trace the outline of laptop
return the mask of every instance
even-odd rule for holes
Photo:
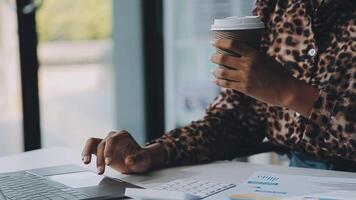
[[[115,178],[99,175],[95,172],[89,170],[75,165],[61,165],[63,166],[58,166],[28,170],[5,173],[0,173],[0,200],[14,200],[19,199],[24,200],[28,199],[35,200],[49,199],[56,200],[67,199],[71,200],[84,199],[122,199],[126,198],[124,194],[126,188],[142,188],[138,186]]]

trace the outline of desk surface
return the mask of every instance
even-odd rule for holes
[[[181,178],[191,178],[203,180],[240,184],[253,173],[257,171],[265,171],[286,174],[319,176],[348,178],[356,178],[356,173],[309,169],[285,167],[277,166],[248,164],[250,163],[234,162],[225,161],[223,162],[217,162],[209,164],[178,167],[165,169],[143,175],[123,175],[109,168],[107,170],[105,174],[109,176],[115,177],[123,180],[143,187],[148,188],[170,181]],[[11,156],[0,158],[0,173],[28,169],[67,164],[74,164],[84,166],[81,161],[81,152],[79,149],[65,148],[52,148],[33,151]],[[226,199],[227,194],[221,193],[213,198],[206,198],[209,199]],[[93,162],[88,168],[95,170],[95,166]]]

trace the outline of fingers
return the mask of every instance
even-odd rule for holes
[[[106,139],[106,143],[104,151],[105,163],[105,164],[109,166],[112,163],[113,157],[115,146],[115,138],[118,134],[117,132],[113,131],[112,132],[111,131]]]
[[[233,70],[222,67],[219,67],[213,71],[213,75],[217,78],[219,79],[223,79],[238,82],[242,82],[246,81],[245,74],[240,70]]]
[[[224,54],[215,54],[211,57],[211,61],[214,63],[234,69],[239,70],[243,70],[247,68],[251,65],[250,63],[250,59],[245,57],[237,57]]]
[[[115,151],[115,147],[117,147],[118,142],[123,139],[131,136],[127,131],[123,130],[119,132],[110,132],[107,138],[105,139],[106,141],[104,152],[105,162],[106,165],[110,165],[112,163],[113,159],[114,151]]]
[[[91,161],[92,154],[96,154],[97,147],[98,145],[102,140],[103,139],[95,138],[91,138],[87,140],[84,148],[82,152],[82,159],[84,163],[85,164],[89,164]]]
[[[136,159],[133,155],[130,155],[126,157],[124,162],[126,163],[124,164],[130,167],[131,167],[135,165],[137,160]]]
[[[98,174],[103,174],[105,171],[105,165],[109,165],[112,164],[114,151],[117,144],[117,141],[121,139],[120,138],[124,137],[129,133],[126,131],[121,131],[119,132],[111,131],[108,135],[104,140],[100,142],[97,148],[97,168]]]
[[[103,174],[105,170],[105,159],[104,152],[106,141],[104,140],[100,142],[97,148],[97,170],[98,174]]]
[[[97,168],[98,174],[103,174],[105,170],[104,153],[105,144],[105,140],[104,140],[97,138],[89,138],[86,143],[82,153],[83,159],[84,164],[89,164],[91,161],[92,154],[96,154],[97,156]]]
[[[98,174],[104,174],[106,165],[107,165],[118,171],[125,173],[129,173],[138,171],[142,172],[149,168],[147,164],[142,167],[140,163],[140,157],[134,154],[138,154],[142,149],[127,131],[113,132],[115,131],[109,133],[107,137],[103,140],[94,138],[88,140],[86,145],[83,151],[83,156],[86,155],[96,154],[97,159],[96,160],[97,170]],[[126,163],[131,166],[134,166],[133,169],[126,165]],[[135,156],[128,157],[133,154]],[[126,156],[129,159],[125,160]],[[135,166],[140,166],[136,169]]]
[[[255,53],[256,51],[256,50],[242,43],[235,40],[227,39],[216,39],[218,40],[214,40],[212,44],[217,48],[220,49],[230,51],[242,56],[248,56]]]
[[[216,79],[213,80],[214,83],[221,87],[226,88],[237,90],[241,92],[246,92],[247,82],[248,82],[254,67],[250,57],[236,57],[228,55],[222,54],[214,54],[211,59],[211,61],[221,66],[212,72]]]
[[[214,79],[213,82],[219,86],[224,88],[228,88],[240,91],[241,92],[245,91],[244,88],[244,84],[240,82],[231,81],[222,79]]]
[[[110,137],[106,139],[106,144],[104,150],[104,154],[105,164],[109,166],[112,163],[114,147],[115,146],[114,143],[114,138]]]

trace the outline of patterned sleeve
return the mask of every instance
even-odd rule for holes
[[[266,25],[270,18],[270,16],[274,11],[275,7],[277,3],[277,1],[275,0],[256,0],[256,2],[253,9],[252,10],[252,14],[260,17],[262,21],[263,21]]]
[[[335,72],[330,74],[329,81],[325,84],[320,86],[319,89],[321,90],[318,98],[313,108],[303,135],[303,141],[306,145],[306,150],[313,153],[313,147],[317,147],[319,149],[321,157],[341,158],[349,160],[356,161],[356,48],[355,50],[356,44],[356,20],[354,18],[344,25],[344,33],[345,43],[341,42],[337,45],[348,47],[339,51],[335,58]],[[355,10],[352,15],[355,16],[356,12]]]
[[[191,164],[207,162],[215,160],[222,160],[235,158],[262,142],[265,134],[267,124],[264,116],[260,114],[265,112],[263,104],[260,104],[253,99],[235,91],[227,89],[222,91],[220,95],[213,101],[207,109],[205,115],[202,119],[195,121],[188,125],[171,131],[167,133],[160,138],[149,143],[149,144],[159,142],[166,148],[166,157],[167,165],[174,165]]]
[[[353,73],[349,74],[349,78],[353,74],[349,83],[352,89],[344,91],[338,94],[334,91],[321,91],[318,99],[315,104],[309,119],[310,119],[306,126],[302,141],[306,144],[305,150],[311,153],[313,148],[308,148],[308,144],[318,148],[321,157],[340,158],[356,161],[356,131],[355,127],[356,121],[356,97],[355,86],[356,84],[355,79],[356,73],[354,68]]]

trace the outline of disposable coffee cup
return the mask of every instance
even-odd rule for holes
[[[215,39],[231,39],[245,44],[256,49],[260,48],[261,37],[265,26],[258,16],[251,16],[239,17],[234,16],[221,19],[215,19],[213,24],[210,29],[213,31]],[[234,55],[232,52],[224,51],[220,49],[217,49],[217,52],[227,54]]]

